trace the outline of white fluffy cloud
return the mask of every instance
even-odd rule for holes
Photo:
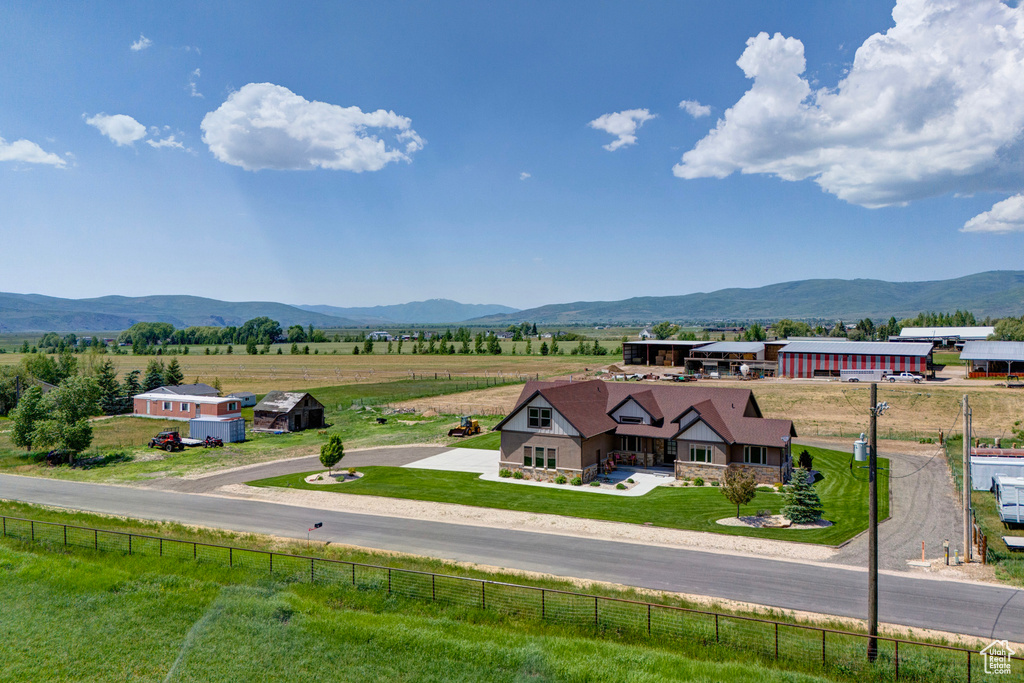
[[[1024,6],[1012,7],[997,0],[898,0],[892,14],[895,24],[889,31],[870,36],[858,49],[852,66],[835,88],[813,89],[803,74],[805,67],[804,46],[798,39],[763,33],[750,39],[737,63],[753,84],[673,170],[680,178],[725,177],[734,172],[771,174],[792,182],[811,178],[825,190],[850,203],[874,208],[952,192],[967,193],[981,190],[1020,191],[1024,143]]]
[[[131,50],[136,52],[141,51],[149,47],[153,44],[153,41],[140,34],[140,38],[136,41],[131,44],[130,47]]]
[[[622,147],[635,144],[637,140],[636,133],[643,123],[656,117],[646,109],[635,109],[605,114],[590,122],[589,126],[616,136],[615,140],[603,146],[607,151],[614,151]]]
[[[0,161],[11,161],[36,164],[52,165],[58,167],[63,167],[67,164],[60,156],[45,151],[37,144],[28,140],[22,139],[9,143],[0,136]]]
[[[519,178],[520,176],[520,180],[526,180],[532,177],[530,173],[528,172],[521,172]]]
[[[110,115],[101,113],[94,116],[85,118],[85,122],[98,130],[119,146],[130,145],[146,136],[146,127],[130,116],[122,114]]]
[[[410,119],[385,110],[366,112],[355,106],[345,107],[306,99],[281,86],[269,83],[250,83],[230,95],[219,108],[206,114],[201,124],[203,139],[218,160],[253,171],[263,169],[292,170],[326,169],[358,172],[379,170],[393,161],[411,161],[411,155],[424,147],[424,142],[412,128]],[[390,146],[367,129],[394,131],[395,144]]]
[[[703,104],[696,100],[684,100],[679,103],[679,107],[694,118],[698,118],[710,115],[711,111],[711,107]]]
[[[1024,195],[1018,194],[994,204],[991,210],[982,213],[966,222],[962,229],[963,232],[978,232],[999,233],[1024,232]]]

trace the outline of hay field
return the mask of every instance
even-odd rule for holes
[[[1010,437],[1013,422],[1024,419],[1024,392],[990,387],[942,386],[927,384],[907,386],[879,385],[878,400],[888,402],[891,407],[879,420],[879,438],[903,439],[937,438],[939,430],[959,432],[963,426],[957,418],[963,393],[967,393],[974,413],[973,432],[982,437]],[[826,436],[854,437],[868,429],[869,386],[865,384],[813,383],[781,380],[744,382],[715,381],[701,382],[701,386],[750,388],[765,417],[793,420],[798,434],[803,437]],[[498,414],[510,411],[522,390],[518,385],[466,392],[454,395],[411,400],[397,405],[422,410],[448,407],[452,410],[437,412]]]
[[[224,392],[244,390],[262,393],[272,390],[306,390],[317,387],[357,383],[402,380],[447,376],[482,377],[559,376],[596,367],[599,361],[594,357],[521,355],[469,355],[359,354],[327,354],[297,355],[283,354],[249,355],[244,353],[207,355],[193,347],[188,355],[176,355],[187,383],[198,382],[212,383],[218,377]],[[144,374],[147,363],[154,357],[168,363],[173,356],[139,356],[83,353],[76,356],[81,369],[109,358],[114,364],[120,376],[134,368]],[[0,354],[0,364],[15,364],[21,361],[22,354]]]

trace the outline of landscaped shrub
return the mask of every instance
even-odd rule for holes
[[[508,478],[512,476],[512,474],[511,470],[507,469],[502,469],[500,470],[499,471],[499,476],[503,478]]]
[[[574,486],[581,486],[583,482],[582,483],[582,479],[580,476],[576,476],[571,479],[570,483]]]
[[[355,476],[356,473],[356,469],[354,468],[349,468],[348,471],[348,475],[351,476]]]
[[[625,490],[627,487],[621,482],[616,485],[616,489],[621,490]]]
[[[636,482],[631,478],[630,478],[626,480],[627,482],[628,483],[633,484]]]
[[[554,480],[556,484],[564,484],[567,482],[567,478],[563,475],[557,475]]]
[[[683,486],[686,487],[690,486],[690,482],[688,480],[684,480],[682,483]]]
[[[704,482],[703,478],[699,477],[698,477],[693,480],[693,484],[696,486],[704,486]]]
[[[596,481],[592,481],[591,483],[590,481],[590,486],[594,487],[598,487],[601,485],[600,482]]]
[[[770,509],[762,509],[757,511],[756,516],[760,518],[764,518],[771,517],[772,513]]]
[[[523,479],[524,475],[522,471],[518,470],[512,473],[512,477],[516,479]]]
[[[774,485],[775,490],[780,493],[783,491],[784,485],[782,482],[776,482]]]
[[[718,487],[720,486],[720,482],[716,480],[710,482],[713,487]]]

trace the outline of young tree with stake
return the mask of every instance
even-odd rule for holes
[[[748,470],[737,467],[729,467],[725,472],[721,490],[724,496],[732,503],[736,505],[738,519],[740,516],[740,506],[750,503],[756,495],[757,484],[753,473]]]
[[[332,434],[326,443],[321,446],[320,455],[320,461],[323,466],[327,467],[331,474],[333,469],[344,457],[344,448],[340,434]]]

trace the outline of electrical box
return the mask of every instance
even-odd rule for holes
[[[865,439],[864,433],[863,435],[862,433],[860,439],[854,442],[854,460],[858,462],[866,462],[868,459],[868,443]]]

